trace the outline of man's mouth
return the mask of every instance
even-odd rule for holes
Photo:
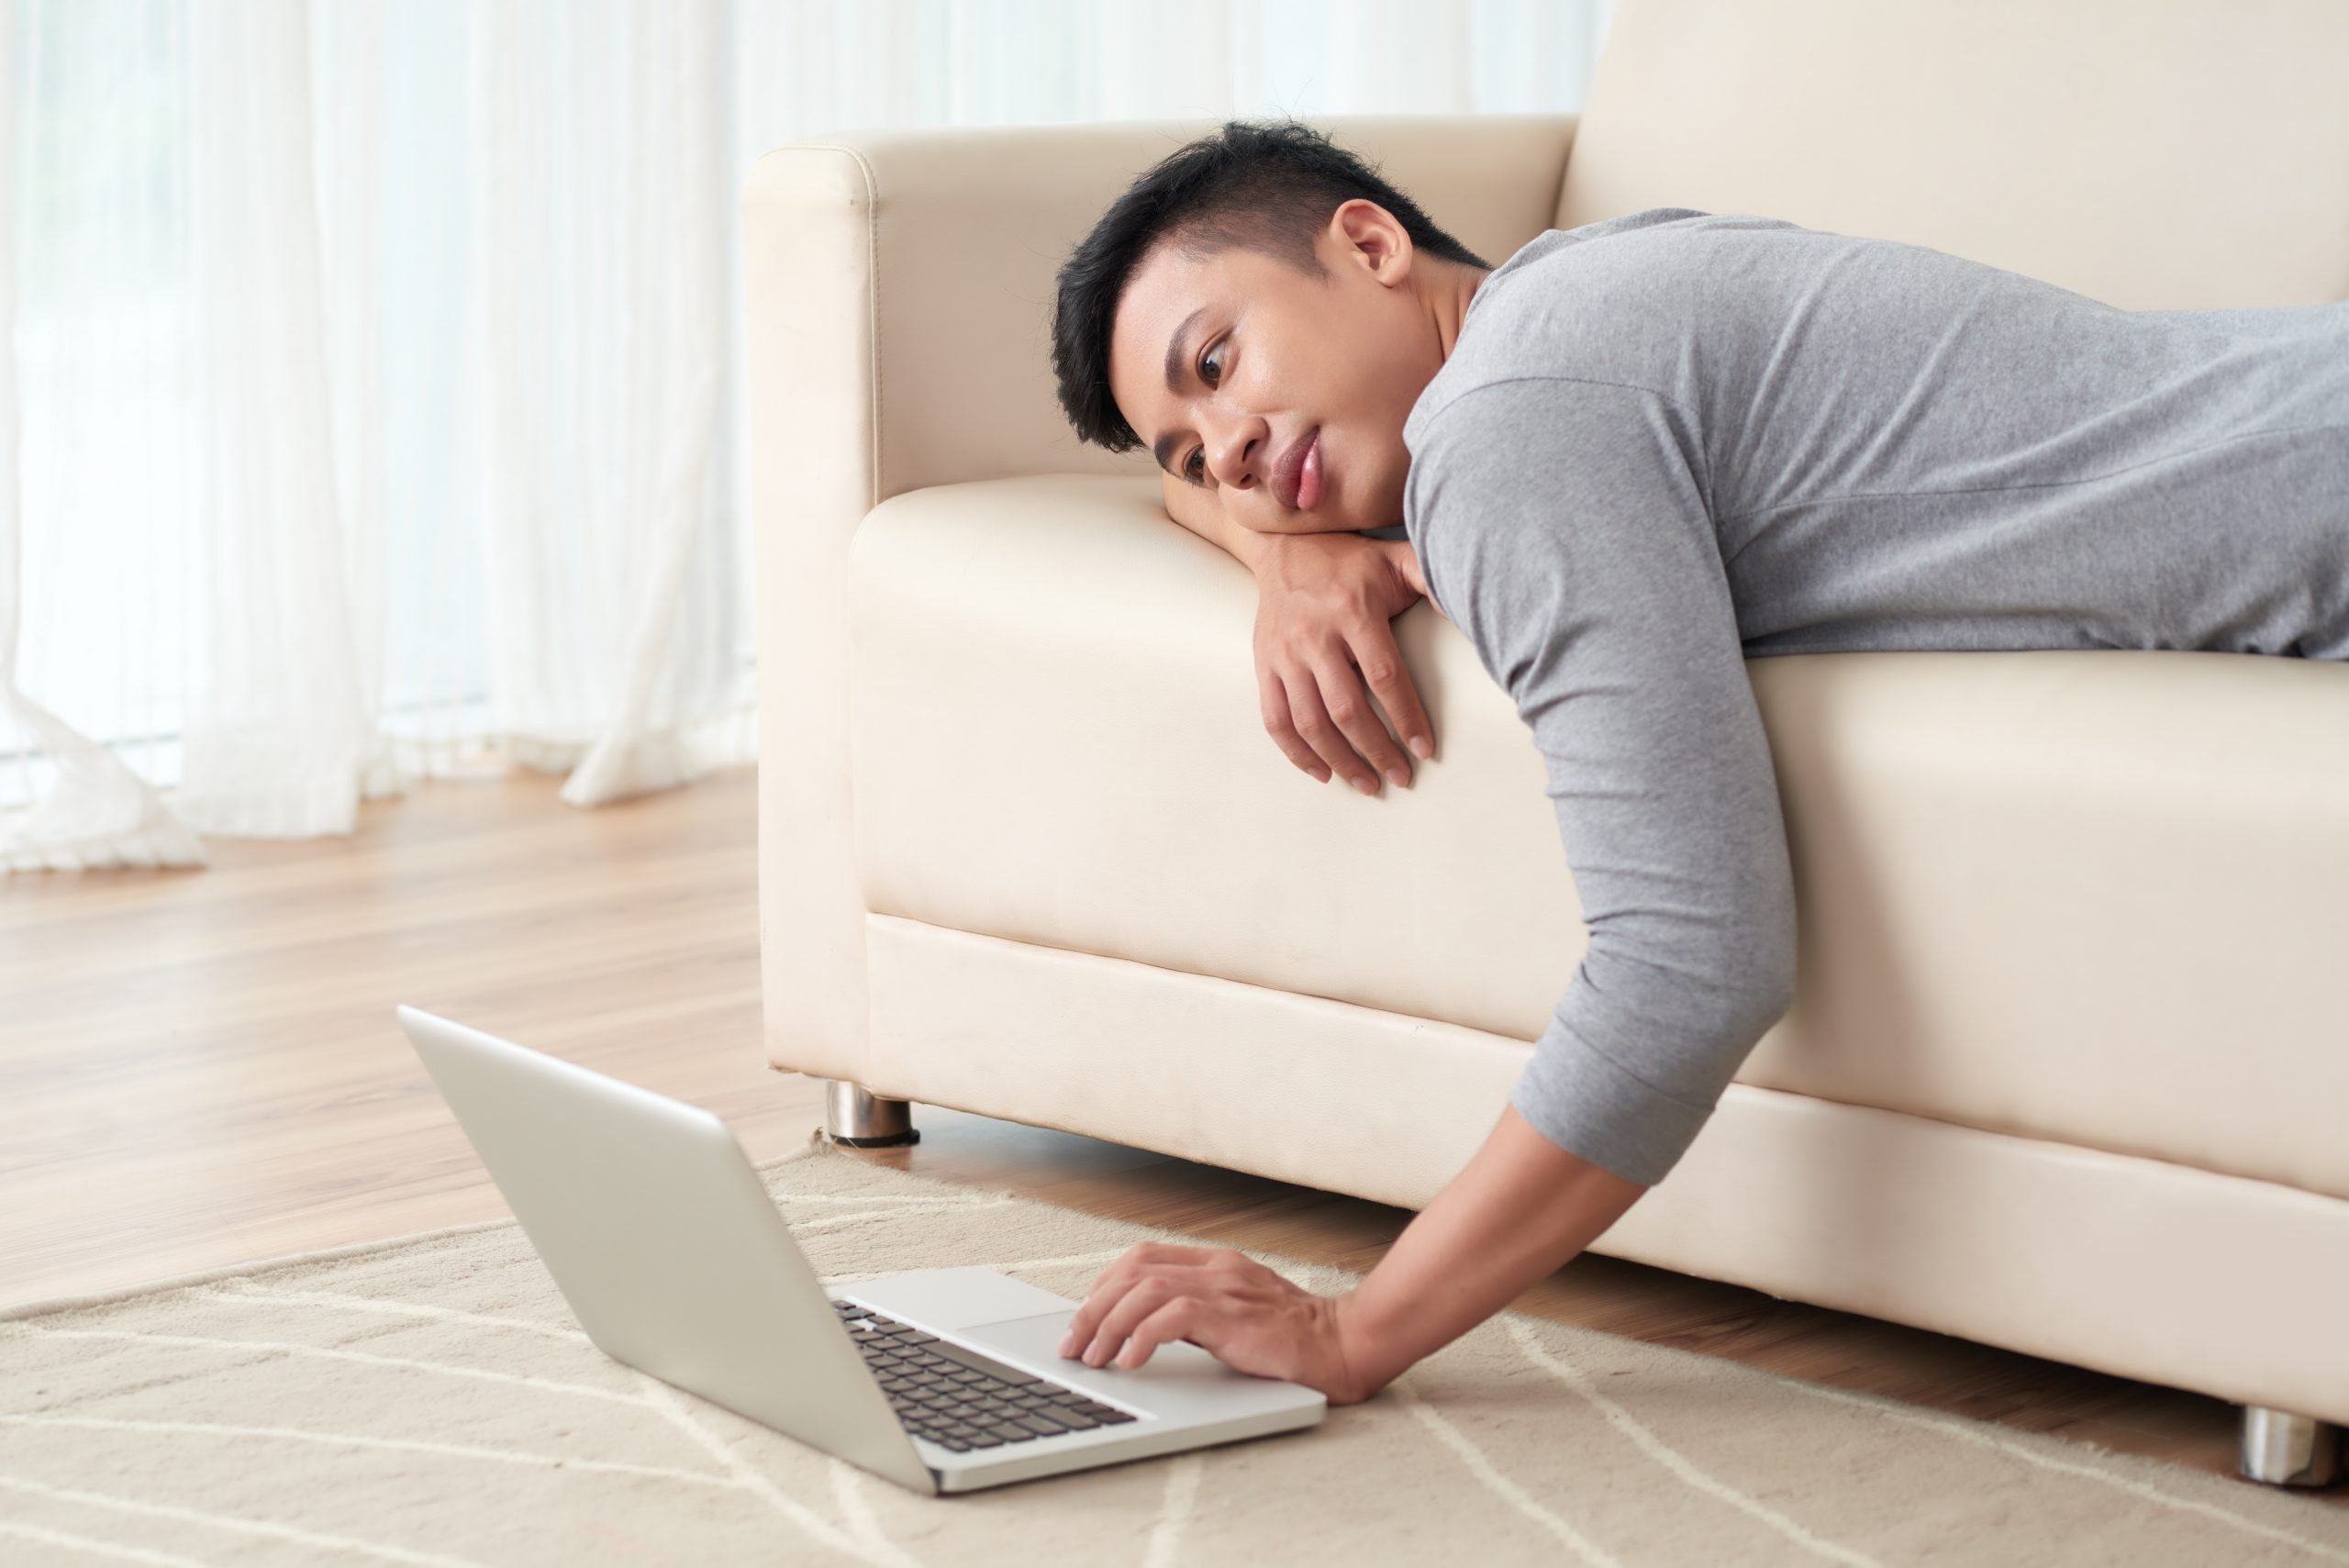
[[[1310,510],[1321,496],[1324,481],[1324,473],[1319,430],[1317,429],[1300,467],[1297,501],[1297,510]]]
[[[1266,481],[1276,500],[1285,506],[1293,509],[1299,509],[1306,461],[1319,442],[1319,428],[1294,442],[1279,455]]]

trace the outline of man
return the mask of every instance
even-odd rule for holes
[[[1076,1315],[1063,1353],[1138,1366],[1160,1342],[1188,1339],[1240,1370],[1308,1383],[1341,1404],[1361,1400],[1580,1252],[1681,1158],[1746,1053],[1790,1004],[1795,967],[1792,882],[1770,754],[1742,661],[1778,652],[2155,647],[2349,659],[2349,306],[2135,313],[1930,249],[1812,230],[1759,217],[1659,207],[1539,237],[1492,269],[1359,161],[1303,126],[1235,123],[1161,161],[1117,202],[1062,269],[1052,345],[1063,405],[1083,439],[1157,458],[1174,517],[1249,562],[1263,594],[1256,650],[1266,728],[1293,762],[1319,777],[1408,768],[1362,694],[1365,680],[1404,740],[1433,740],[1385,622],[1422,593],[1460,628],[1534,733],[1591,940],[1487,1141],[1353,1291],[1334,1299],[1302,1291],[1234,1251],[1140,1246],[1103,1273]]]

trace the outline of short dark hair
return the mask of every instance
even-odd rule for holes
[[[1121,453],[1141,446],[1141,438],[1119,410],[1108,384],[1111,329],[1119,303],[1139,262],[1163,239],[1195,261],[1236,248],[1265,253],[1312,279],[1328,275],[1314,246],[1335,208],[1355,197],[1374,201],[1401,221],[1416,250],[1489,272],[1487,263],[1431,220],[1413,201],[1381,177],[1373,164],[1293,118],[1264,123],[1236,120],[1172,153],[1141,175],[1110,207],[1059,269],[1051,343],[1060,402],[1080,439]]]

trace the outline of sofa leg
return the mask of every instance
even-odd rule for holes
[[[862,1085],[849,1080],[826,1080],[826,1134],[831,1142],[851,1147],[885,1147],[907,1145],[919,1141],[920,1132],[910,1124],[910,1102],[874,1095]]]
[[[2343,1428],[2324,1420],[2263,1407],[2245,1406],[2242,1416],[2239,1473],[2251,1480],[2284,1486],[2320,1487],[2332,1485],[2341,1475]]]

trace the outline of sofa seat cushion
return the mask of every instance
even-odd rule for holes
[[[1797,999],[1737,1074],[1754,1084],[2349,1195],[2349,1146],[2337,1119],[2349,1090],[2349,666],[2227,653],[2055,651],[1801,655],[1748,661],[1777,773],[1799,907]],[[1256,590],[1245,567],[1165,517],[1153,470],[1129,478],[1060,473],[924,488],[892,497],[864,517],[851,546],[851,761],[857,872],[869,909],[945,927],[1252,984],[1534,1040],[1573,975],[1586,943],[1539,751],[1460,632],[1421,603],[1394,623],[1438,739],[1409,788],[1367,796],[1297,771],[1264,732],[1251,653]]]

